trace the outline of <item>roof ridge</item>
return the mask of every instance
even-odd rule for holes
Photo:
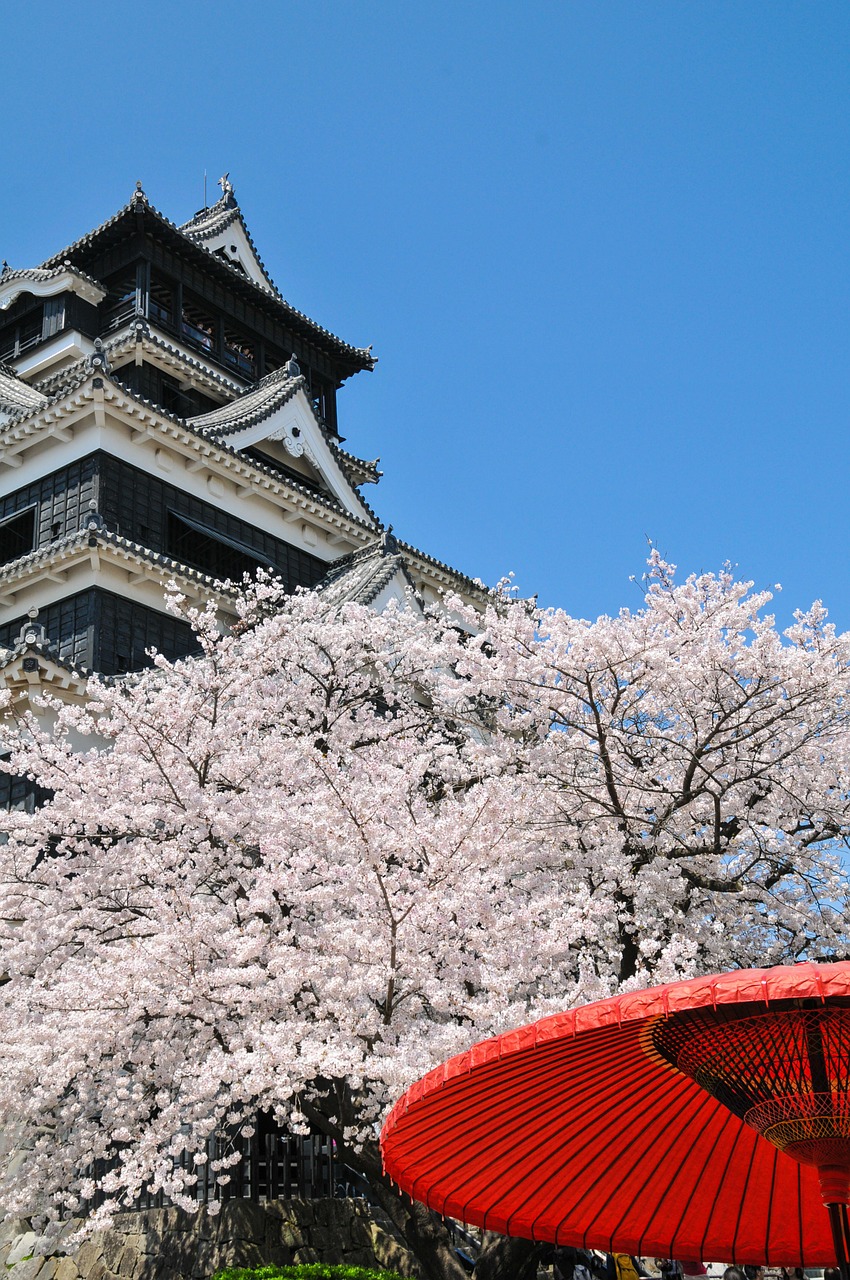
[[[371,348],[356,347],[342,339],[288,302],[274,284],[271,292],[247,276],[229,266],[226,260],[209,253],[182,227],[168,218],[148,200],[139,187],[130,201],[109,218],[39,264],[41,268],[50,268],[60,265],[70,254],[83,248],[97,236],[137,209],[146,210],[170,230],[180,235],[183,240],[195,250],[204,254],[206,259],[222,268],[227,268],[229,277],[254,290],[258,296],[284,307],[288,312],[315,332],[330,340],[344,351],[360,358],[366,368],[373,368],[376,358],[371,355]],[[246,227],[246,235],[253,245]]]
[[[7,423],[0,425],[0,439],[9,427],[20,427],[46,409],[51,408],[78,391],[88,381],[97,377],[109,382],[122,396],[148,410],[166,422],[185,431],[200,442],[225,454],[237,461],[248,470],[252,470],[309,501],[317,503],[328,510],[371,532],[382,527],[382,522],[361,495],[357,494],[361,504],[374,523],[370,525],[362,518],[349,511],[331,495],[299,484],[288,476],[284,477],[271,466],[267,466],[221,440],[198,432],[190,420],[176,417],[154,402],[130,390],[112,373],[99,369],[87,368],[75,382],[41,404],[13,415]]]
[[[97,287],[103,288],[102,283],[94,277],[83,271],[69,262],[63,262],[53,267],[40,266],[32,268],[12,268],[7,265],[0,275],[0,284],[17,279],[47,280],[68,272]]]

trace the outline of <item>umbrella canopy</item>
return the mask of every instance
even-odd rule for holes
[[[382,1132],[384,1168],[403,1189],[438,1212],[497,1232],[612,1252],[788,1265],[835,1263],[836,1253],[824,1199],[845,1200],[850,1166],[850,1055],[850,962],[733,972],[636,992],[571,1010],[474,1046],[418,1081],[395,1105]],[[818,1165],[827,1167],[827,1192],[821,1186]]]

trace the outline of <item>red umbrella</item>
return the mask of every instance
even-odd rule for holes
[[[381,1135],[385,1169],[400,1187],[438,1212],[494,1231],[544,1241],[643,1255],[794,1265],[842,1262],[847,1255],[847,1205],[850,1180],[850,962],[734,972],[638,991],[559,1014],[475,1046],[419,1080],[394,1106]]]

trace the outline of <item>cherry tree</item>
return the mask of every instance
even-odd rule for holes
[[[147,1187],[190,1209],[210,1134],[220,1125],[250,1127],[258,1110],[329,1135],[407,1237],[429,1279],[462,1275],[442,1223],[391,1191],[382,1176],[375,1134],[389,1105],[419,1074],[475,1041],[577,1001],[710,969],[841,952],[846,944],[845,887],[840,851],[850,829],[846,637],[836,636],[817,606],[781,636],[766,611],[770,598],[726,573],[673,581],[672,568],[653,556],[643,607],[589,624],[497,594],[482,614],[450,600],[450,612],[424,618],[411,606],[377,615],[355,604],[333,609],[311,593],[287,599],[269,582],[247,590],[234,632],[220,636],[211,611],[198,614],[173,601],[197,628],[200,656],[94,686],[88,705],[57,707],[52,729],[10,707],[8,770],[33,776],[54,798],[35,814],[11,814],[0,860],[0,925],[6,974],[0,1018],[0,1124],[13,1132],[19,1153],[0,1187],[4,1213],[39,1216],[48,1235],[65,1216],[88,1211],[91,1230]],[[480,1273],[519,1276],[533,1263],[530,1245],[488,1239]],[[227,1180],[227,1157],[212,1172]]]
[[[599,987],[598,994],[717,969],[835,953],[845,946],[846,877],[841,853],[850,829],[847,683],[850,637],[837,635],[818,602],[782,635],[767,610],[772,597],[725,573],[694,576],[676,586],[673,567],[652,552],[643,608],[590,624],[562,613],[490,609],[474,676],[501,690],[499,730],[522,739],[521,756],[549,794],[544,821],[571,862],[574,894],[583,893],[595,927],[584,936],[582,964]]]

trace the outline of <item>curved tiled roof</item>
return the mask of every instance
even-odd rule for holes
[[[187,421],[192,427],[211,439],[217,439],[237,433],[265,420],[286,403],[299,388],[306,391],[307,385],[303,375],[290,373],[286,365],[267,375],[254,386],[227,404],[204,414],[191,417]]]
[[[180,230],[198,240],[209,239],[224,230],[238,218],[244,223],[238,206],[226,197],[222,197],[216,204],[199,211],[188,221],[180,225]]]
[[[91,247],[104,233],[138,212],[151,217],[158,225],[171,235],[178,237],[184,246],[199,254],[216,270],[220,270],[235,286],[249,290],[254,302],[262,300],[266,305],[283,312],[283,318],[307,330],[308,335],[319,344],[330,345],[338,354],[346,357],[360,369],[371,369],[376,362],[369,349],[355,347],[341,339],[290,304],[277,291],[271,292],[232,267],[223,259],[211,254],[183,228],[174,223],[152,205],[141,190],[137,190],[131,200],[114,215],[45,261],[41,268],[53,268],[63,265],[66,259]]]
[[[201,244],[219,234],[238,221],[254,256],[257,265],[272,291],[281,299],[282,295],[272,279],[259,254],[240,210],[232,196],[227,194],[222,196],[216,204],[195,214],[188,222],[181,224],[179,229],[192,239]],[[235,263],[229,263],[226,257],[221,259],[234,270],[239,271]]]
[[[347,602],[371,605],[399,572],[411,591],[416,595],[416,588],[396,543],[391,535],[384,534],[373,543],[341,558],[332,565],[328,573],[314,589],[333,605]]]
[[[0,408],[15,413],[36,408],[46,403],[47,397],[21,379],[12,368],[6,365],[0,364]]]
[[[43,266],[34,268],[13,269],[7,266],[0,274],[0,284],[19,279],[40,282],[48,281],[66,273],[70,274],[96,289],[106,292],[100,281],[75,267],[68,261],[52,267]]]
[[[108,358],[130,352],[139,343],[148,351],[155,350],[169,358],[169,362],[176,367],[187,368],[197,375],[198,379],[223,394],[238,395],[244,390],[242,386],[174,345],[152,327],[146,318],[134,316],[123,328],[101,345]],[[39,390],[49,395],[63,388],[69,379],[74,377],[80,371],[88,368],[90,357],[85,356],[72,364],[37,381],[33,385]]]
[[[94,523],[89,527],[83,527],[77,532],[52,542],[0,566],[0,584],[23,575],[41,565],[52,562],[60,563],[86,548],[113,548],[123,559],[154,567],[162,572],[163,577],[174,576],[197,585],[217,595],[237,594],[238,585],[228,590],[221,581],[186,564],[154,551]]]
[[[263,378],[253,387],[228,404],[207,413],[187,419],[187,424],[208,438],[219,441],[266,420],[281,408],[301,389],[307,394],[307,380],[299,373],[293,373],[288,363]],[[377,519],[372,509],[357,489],[357,484],[364,482],[353,474],[358,469],[375,479],[376,465],[361,461],[340,448],[334,436],[316,416],[310,403],[310,411],[324,439],[360,504],[372,519]]]
[[[0,274],[0,311],[10,304],[22,293],[28,292],[26,285],[45,286],[66,276],[71,277],[80,287],[76,291],[88,297],[88,301],[101,301],[106,295],[107,291],[99,281],[66,261],[55,266],[18,269],[6,267]],[[42,293],[52,293],[61,291],[60,285],[53,289],[41,289]]]

